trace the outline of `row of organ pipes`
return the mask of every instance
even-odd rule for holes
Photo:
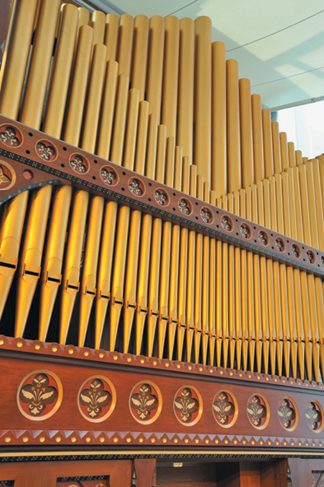
[[[208,18],[151,17],[95,13],[55,0],[15,0],[0,76],[0,113],[115,163],[319,249],[324,250],[323,200],[324,196],[324,156],[310,160],[303,156],[271,120],[270,111],[262,108],[260,95],[251,95],[249,79],[239,79],[237,61],[227,58],[223,42],[211,42],[212,21]],[[66,185],[55,187],[48,185],[35,190],[23,192],[2,206],[0,243],[0,333],[46,341],[50,328],[59,342],[151,356],[320,381],[324,372],[323,326],[324,322],[323,280],[312,274],[169,222]],[[6,307],[14,308],[14,331],[5,320]],[[35,294],[39,303],[36,320],[31,311]],[[77,334],[70,333],[73,320],[77,321]],[[28,319],[33,320],[33,328],[27,327]]]

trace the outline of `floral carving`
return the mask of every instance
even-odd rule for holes
[[[136,178],[132,178],[129,183],[129,189],[131,192],[132,193],[137,196],[142,196],[144,193],[143,189],[142,189],[140,180]]]
[[[264,231],[260,231],[258,236],[259,242],[263,245],[267,245],[268,242],[266,233]]]
[[[221,220],[221,224],[224,230],[231,231],[232,229],[232,225],[230,220],[227,216],[223,216]]]
[[[190,423],[192,419],[192,415],[197,412],[198,412],[199,408],[199,404],[198,400],[192,397],[192,391],[187,387],[181,390],[181,396],[175,399],[174,404],[176,411],[180,413],[181,419],[184,423]]]
[[[295,243],[294,245],[293,243],[291,251],[294,256],[294,257],[299,258],[300,256],[300,252],[298,247]]]
[[[53,146],[44,144],[43,142],[39,142],[36,144],[36,148],[39,156],[46,161],[48,161],[52,159],[56,154],[55,148]]]
[[[228,424],[230,418],[234,413],[235,408],[233,403],[229,401],[229,397],[227,393],[225,392],[221,392],[218,396],[218,400],[216,400],[213,404],[213,408],[214,412],[217,417],[217,421],[222,425],[224,425]]]
[[[275,243],[276,247],[279,252],[284,252],[284,244],[282,240],[283,239],[277,238],[276,237]]]
[[[10,126],[6,126],[4,132],[0,132],[0,139],[4,144],[9,145],[13,147],[17,147],[20,145],[20,141],[18,137],[17,136],[17,132],[15,128]]]
[[[293,422],[295,418],[295,412],[293,407],[291,407],[290,403],[287,399],[283,399],[281,403],[281,405],[278,409],[278,413],[279,419],[283,426],[283,427],[287,429],[291,427]]]
[[[210,224],[212,221],[212,215],[211,211],[207,208],[202,208],[200,213],[201,215],[201,217],[204,222],[205,223]]]
[[[254,426],[259,427],[261,426],[262,418],[266,417],[266,410],[265,406],[261,404],[261,399],[256,395],[252,397],[251,401],[248,405],[247,408],[247,412],[250,419],[250,420]]]
[[[116,173],[109,168],[102,168],[101,171],[101,175],[103,182],[110,186],[115,185],[117,181],[117,177]]]
[[[312,251],[308,250],[306,253],[306,256],[308,263],[313,264],[315,260],[314,255]]]
[[[241,224],[240,227],[240,231],[243,237],[243,238],[248,239],[250,236],[250,231],[249,227],[245,224]]]
[[[181,212],[187,215],[190,215],[191,211],[190,205],[186,199],[182,198],[179,202],[179,208]]]
[[[27,384],[22,387],[19,393],[19,398],[21,402],[29,404],[28,405],[29,414],[34,417],[40,416],[44,414],[47,406],[52,404],[57,401],[58,396],[58,392],[56,388],[52,386],[49,386],[49,377],[44,373],[38,373],[33,379],[32,384]]]
[[[150,418],[151,412],[157,409],[158,405],[158,398],[152,393],[152,389],[150,385],[146,383],[141,385],[139,392],[132,395],[130,399],[131,408],[137,411],[138,416],[141,421],[148,421]]]
[[[103,408],[109,407],[111,403],[112,397],[110,393],[104,389],[104,384],[102,380],[98,379],[94,379],[91,383],[89,389],[85,389],[80,392],[79,398],[80,404],[87,408],[87,414],[93,419],[98,418],[101,414]]]
[[[308,406],[305,413],[306,419],[311,429],[315,431],[319,428],[322,420],[322,416],[321,412],[315,402],[309,402]]]
[[[85,161],[83,157],[79,154],[75,154],[71,157],[70,162],[70,164],[73,170],[76,172],[83,174],[87,172],[87,166]]]
[[[168,203],[168,198],[167,193],[160,189],[157,190],[155,190],[154,197],[158,204],[162,206],[166,206]]]

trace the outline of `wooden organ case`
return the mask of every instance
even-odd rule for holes
[[[14,0],[0,74],[0,351],[1,362],[0,485],[47,487],[80,485],[89,487],[154,486],[319,486],[324,478],[323,448],[324,300],[324,155],[308,161],[261,106],[260,95],[251,95],[249,79],[239,79],[237,61],[226,60],[224,43],[211,41],[211,21],[206,17],[187,19],[105,14],[53,0]]]

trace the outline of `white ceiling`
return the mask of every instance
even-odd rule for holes
[[[149,17],[155,15],[197,18],[202,15],[207,15],[212,19],[213,29],[213,41],[220,40],[226,44],[228,58],[235,58],[239,64],[239,76],[250,78],[253,92],[261,95],[264,106],[273,109],[312,101],[324,98],[324,0],[318,0],[151,0],[91,0],[92,4],[103,10],[134,15],[144,14]]]

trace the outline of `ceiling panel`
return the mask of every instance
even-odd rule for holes
[[[146,0],[119,0],[114,2],[109,1],[109,6],[114,6],[118,9],[120,9],[133,16],[140,14],[144,14],[149,17],[156,15],[165,16],[169,15],[174,12],[185,8],[188,4],[192,3],[192,0],[166,0],[160,1],[154,0],[150,1]],[[195,0],[194,3],[198,2],[198,0]],[[102,0],[103,2],[106,0]]]

